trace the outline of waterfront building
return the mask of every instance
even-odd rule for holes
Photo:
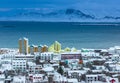
[[[33,56],[34,52],[34,45],[31,45],[30,48],[30,54],[32,54]]]
[[[71,52],[77,52],[78,50],[76,48],[72,47],[71,50]]]
[[[22,40],[20,37],[19,42],[19,53],[28,54],[28,50],[29,52],[28,48],[29,46],[28,45],[29,43],[27,38],[23,38]]]
[[[22,39],[20,37],[19,42],[19,53],[22,53]]]
[[[34,52],[38,52],[38,46],[36,45],[34,45]]]
[[[45,45],[43,47],[42,45],[41,52],[48,52],[48,47],[49,46]]]
[[[38,47],[38,52],[41,53],[42,51],[42,47],[44,46],[40,45]]]
[[[54,50],[58,52],[61,50],[61,44],[57,41],[55,41],[54,46]]]
[[[63,50],[66,52],[71,52],[71,49],[68,47],[67,47]]]
[[[55,52],[58,53],[61,51],[61,44],[57,41],[56,41],[49,47],[49,51]]]

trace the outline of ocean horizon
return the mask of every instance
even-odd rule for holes
[[[71,48],[74,47],[78,49],[85,48],[92,48],[101,49],[108,48],[114,46],[119,46],[120,44],[120,22],[44,22],[26,21],[0,21],[0,48],[18,48],[18,42],[19,38],[26,37],[29,39],[29,45],[33,45],[31,44],[38,45],[46,45],[50,46],[54,41],[58,41],[62,44],[62,48],[69,47]]]

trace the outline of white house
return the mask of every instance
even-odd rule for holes
[[[26,81],[25,76],[14,76],[13,79],[13,83],[26,83]]]
[[[5,79],[5,75],[3,74],[1,74],[0,77],[0,83],[4,83]]]
[[[111,56],[112,61],[115,62],[119,62],[120,60],[120,56],[117,54],[115,54]]]
[[[44,52],[40,54],[40,59],[43,60],[53,60],[53,52]]]
[[[90,74],[92,75],[86,75],[86,83],[96,83],[94,82],[98,81],[98,75]]]
[[[27,62],[28,68],[28,70],[30,74],[37,73],[42,69],[42,65],[37,65],[33,62]]]
[[[26,60],[22,59],[15,59],[12,61],[12,65],[13,69],[18,70],[25,71],[27,66],[26,64]]]
[[[38,83],[42,82],[44,78],[44,74],[32,74],[29,76],[33,83]]]

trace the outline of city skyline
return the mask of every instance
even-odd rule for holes
[[[0,3],[0,83],[120,83],[120,0],[1,0]]]

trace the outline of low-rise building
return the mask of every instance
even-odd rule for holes
[[[32,74],[39,73],[42,68],[42,65],[37,65],[33,62],[27,62],[28,68],[27,67],[29,74]]]
[[[79,83],[81,80],[82,72],[78,70],[71,70],[69,71],[68,72],[68,78],[72,78],[70,79],[76,78],[78,81]]]
[[[39,83],[43,81],[44,79],[44,74],[29,74],[29,79],[30,79],[32,83]]]
[[[98,75],[90,74],[92,75],[86,75],[86,83],[93,83],[97,81],[98,81]]]
[[[13,83],[26,83],[26,79],[25,76],[14,76],[13,79]]]
[[[26,70],[27,66],[26,63],[27,61],[23,59],[15,59],[12,61],[12,65],[13,69],[20,71],[22,71],[22,72]]]
[[[61,60],[72,59],[77,59],[82,60],[82,57],[80,52],[64,52],[66,53],[61,53]]]
[[[5,81],[5,76],[6,75],[2,74],[0,76],[0,83],[4,83]]]
[[[40,54],[40,59],[43,60],[47,61],[52,60],[53,60],[53,52],[44,52]]]

